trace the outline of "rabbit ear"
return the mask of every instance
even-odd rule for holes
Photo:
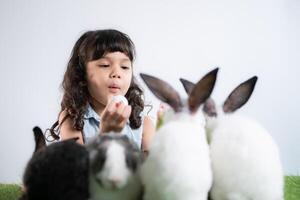
[[[233,90],[229,96],[228,96],[223,105],[223,109],[224,113],[229,113],[233,112],[241,107],[247,102],[251,95],[253,91],[258,78],[256,77],[258,76],[255,76],[242,83]]]
[[[36,125],[33,129],[35,142],[35,148],[34,153],[40,149],[41,149],[45,147],[46,147],[46,145],[45,138],[41,129],[37,126]]]
[[[194,88],[195,84],[185,79],[181,78],[180,79],[181,83],[182,83],[187,94],[190,94],[191,93],[193,88]]]
[[[175,112],[179,112],[182,110],[183,104],[179,94],[178,93],[173,87],[166,82],[160,79],[146,74],[140,73],[141,78],[142,78],[148,87],[156,97],[160,99],[162,101],[168,104],[173,108]]]
[[[213,99],[212,98],[208,98],[205,102],[204,105],[203,110],[208,116],[212,117],[216,117],[217,115],[217,113],[215,103]]]
[[[204,105],[203,110],[208,116],[212,117],[216,117],[217,115],[217,113],[215,103],[213,99],[209,97],[205,102]],[[185,79],[181,78],[180,79],[180,80],[184,87],[187,94],[190,94],[193,89],[195,85],[195,84]]]
[[[206,100],[210,95],[213,90],[217,76],[218,68],[215,69],[205,75],[193,88],[189,96],[188,101],[189,110],[192,112],[196,112],[201,104],[205,102]]]

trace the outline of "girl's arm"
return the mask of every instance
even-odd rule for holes
[[[70,118],[69,117],[62,123],[61,123],[65,116],[66,116],[67,112],[65,111],[64,111],[59,115],[60,133],[61,140],[64,140],[78,137],[77,143],[78,142],[80,144],[84,144],[81,131],[79,131],[73,128],[72,126],[72,122]]]
[[[147,116],[145,116],[143,124],[142,145],[142,151],[146,154],[148,153],[150,145],[152,141],[154,135],[156,131],[155,126],[152,120]]]

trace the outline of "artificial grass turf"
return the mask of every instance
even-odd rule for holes
[[[21,189],[20,185],[14,184],[0,184],[0,200],[15,200],[19,198],[17,197],[19,197],[21,193]]]
[[[300,176],[286,176],[285,179],[285,186],[284,199],[287,200],[300,200]]]
[[[300,200],[300,176],[286,176],[285,179],[285,184],[284,199],[287,200]],[[20,185],[14,184],[0,184],[0,200],[17,200],[21,193],[21,189]]]

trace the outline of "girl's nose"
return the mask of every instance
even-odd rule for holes
[[[111,78],[121,78],[121,74],[119,69],[117,68],[119,67],[113,67],[113,68],[110,75]]]
[[[112,78],[120,78],[120,75],[116,74],[112,74],[111,77]]]

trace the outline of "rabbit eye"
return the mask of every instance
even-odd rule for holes
[[[127,152],[126,157],[126,163],[129,169],[130,169],[134,172],[136,171],[138,162],[137,163],[137,159],[133,152]]]
[[[96,156],[95,156],[93,160],[91,160],[91,167],[93,172],[96,173],[102,170],[103,167],[106,160],[106,151],[102,150],[103,151],[99,150],[96,150],[98,151]]]

